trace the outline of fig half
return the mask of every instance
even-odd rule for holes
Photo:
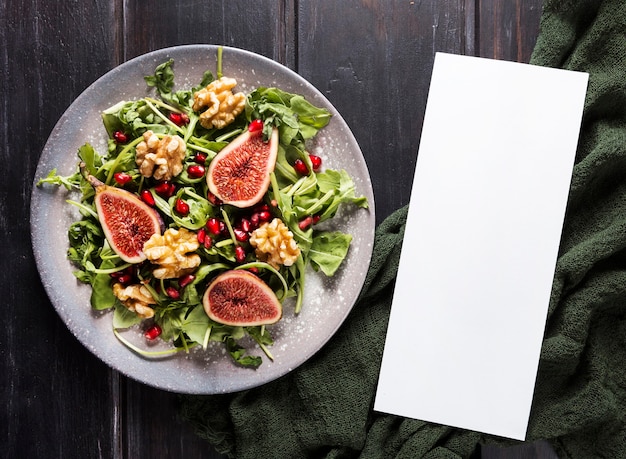
[[[249,207],[259,202],[269,187],[270,181],[270,173],[274,170],[278,148],[278,130],[274,127],[270,138],[265,142],[261,131],[245,131],[217,154],[210,164],[207,173],[207,182],[209,190],[224,203],[241,208]]]
[[[129,263],[139,263],[146,259],[143,249],[144,244],[154,234],[160,234],[161,228],[161,221],[156,211],[143,202],[135,195],[125,190],[106,185],[100,183],[95,186],[95,203],[99,219],[105,235],[111,247],[120,258]]]
[[[276,323],[282,317],[282,305],[270,287],[257,276],[246,270],[230,270],[219,275],[210,284],[203,297],[203,306],[209,318],[221,324],[235,326],[256,326]]]

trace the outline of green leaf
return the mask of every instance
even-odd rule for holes
[[[345,258],[347,254],[352,239],[351,235],[338,232],[322,232],[313,236],[313,242],[308,254],[311,264],[315,270],[320,270],[328,276],[333,276]]]
[[[225,342],[227,350],[235,362],[243,366],[248,367],[256,368],[261,365],[262,361],[261,357],[248,355],[245,348],[241,347],[233,338],[229,337]]]
[[[161,338],[165,341],[174,341],[178,339],[182,331],[185,317],[189,308],[178,304],[172,304],[170,309],[163,311],[159,320],[157,321],[162,329],[162,333]]]
[[[290,104],[291,108],[297,115],[300,126],[303,132],[303,137],[306,139],[312,138],[317,132],[328,124],[332,115],[325,109],[319,108],[313,105],[300,95],[296,95],[290,99]]]
[[[214,208],[209,201],[196,193],[192,187],[184,187],[179,190],[176,195],[170,198],[168,203],[170,208],[169,214],[177,225],[192,230],[197,230],[203,227],[207,222],[210,217],[214,215]],[[181,216],[174,210],[177,199],[183,199],[189,206],[189,211],[187,215]]]
[[[80,186],[81,176],[78,172],[69,176],[65,176],[57,175],[57,169],[52,169],[45,178],[40,179],[37,183],[38,187],[46,183],[59,186],[61,185],[65,187],[67,190],[71,190]]]
[[[317,174],[318,183],[320,192],[324,194],[328,191],[333,190],[335,194],[332,201],[325,208],[321,215],[320,222],[332,218],[335,214],[341,203],[351,203],[363,208],[368,208],[367,199],[363,196],[355,196],[355,186],[353,180],[345,170],[338,171],[329,169],[322,173]]]
[[[102,165],[102,159],[95,150],[88,142],[79,148],[78,153],[79,157],[85,165],[85,169],[92,175],[96,176],[98,172],[98,168]]]
[[[181,330],[192,340],[202,345],[207,330],[211,325],[210,319],[209,319],[201,305],[198,305],[190,309],[190,310],[182,323]]]
[[[270,333],[265,326],[259,326],[255,327],[247,327],[246,331],[257,343],[262,350],[263,350],[267,357],[273,360],[273,356],[269,350],[267,346],[271,346],[274,342],[272,337]]]
[[[264,132],[268,133],[272,126],[279,127],[280,141],[285,147],[291,145],[303,151],[305,150],[305,141],[315,136],[319,130],[327,125],[332,115],[326,109],[314,106],[301,95],[291,93],[275,88],[259,87],[249,95],[246,101],[246,118],[250,120],[256,118],[263,119],[265,123]]]
[[[174,60],[170,58],[169,60],[157,66],[153,75],[145,76],[144,79],[148,86],[156,88],[161,98],[166,101],[171,102],[172,100],[171,94],[174,84],[174,72],[172,68]]]
[[[113,328],[116,329],[125,328],[129,328],[141,322],[142,318],[135,313],[131,311],[119,302],[118,301],[115,305],[113,317]]]
[[[92,283],[92,292],[90,301],[92,308],[98,310],[111,309],[115,304],[117,299],[113,293],[111,285],[111,277],[107,274],[96,274]]]

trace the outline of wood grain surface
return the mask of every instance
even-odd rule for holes
[[[31,250],[29,205],[36,166],[43,147],[56,122],[73,100],[101,75],[126,60],[158,48],[191,43],[209,43],[239,47],[267,56],[297,71],[322,91],[341,113],[357,138],[369,167],[374,188],[378,222],[408,202],[434,56],[439,51],[528,62],[539,30],[541,0],[391,0],[260,0],[182,1],[132,0],[59,0],[55,1],[5,0],[0,7],[0,83],[3,92],[0,107],[0,238],[4,325],[0,328],[1,400],[4,407],[0,416],[0,458],[209,458],[221,456],[177,419],[177,396],[135,382],[106,367],[74,338],[56,314],[43,289]],[[514,449],[485,448],[483,457],[546,457],[543,444]]]

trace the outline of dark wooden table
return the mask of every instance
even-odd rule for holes
[[[264,0],[178,1],[134,0],[42,1],[4,0],[0,6],[0,83],[3,92],[0,107],[0,233],[3,325],[0,330],[1,375],[0,456],[12,458],[162,458],[219,457],[176,417],[177,396],[137,383],[108,368],[77,341],[56,314],[43,289],[32,256],[29,221],[29,202],[36,165],[47,138],[60,115],[89,84],[118,64],[153,49],[182,44],[205,43],[235,46],[265,55],[297,71],[323,92],[342,114],[358,140],[369,167],[374,188],[378,222],[408,202],[434,55],[438,51],[528,62],[538,33],[542,0],[317,0]],[[525,448],[505,451],[484,450],[483,457],[534,457],[541,448],[533,444]]]

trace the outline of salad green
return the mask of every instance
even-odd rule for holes
[[[207,347],[209,341],[222,342],[234,361],[241,365],[256,368],[262,363],[262,358],[249,353],[240,342],[248,336],[271,358],[272,333],[266,326],[244,327],[227,326],[208,319],[202,304],[202,295],[213,278],[227,269],[247,269],[255,273],[272,288],[281,302],[291,297],[296,315],[301,310],[307,265],[327,276],[334,275],[346,256],[352,239],[349,234],[319,229],[318,224],[333,218],[341,205],[348,204],[368,208],[366,197],[356,195],[354,183],[346,171],[319,168],[319,163],[314,166],[307,150],[307,142],[329,123],[331,115],[327,110],[314,106],[302,96],[271,87],[258,87],[246,95],[244,111],[229,125],[221,129],[207,129],[201,125],[199,114],[192,109],[194,94],[215,80],[212,72],[206,71],[198,85],[188,89],[174,89],[174,61],[170,60],[157,66],[153,75],[145,76],[146,85],[154,88],[155,96],[119,102],[102,112],[102,120],[108,136],[107,151],[100,153],[88,142],[78,149],[79,166],[74,174],[63,176],[53,170],[37,184],[54,184],[79,193],[80,199],[66,201],[78,208],[81,218],[70,225],[68,259],[76,266],[75,277],[92,286],[91,305],[96,310],[113,310],[113,331],[122,342],[134,351],[146,356],[168,355],[197,346]],[[172,279],[157,279],[151,274],[154,267],[148,260],[138,264],[125,263],[112,249],[105,237],[94,203],[95,191],[86,175],[90,175],[107,185],[119,187],[136,194],[157,209],[166,228],[184,229],[197,233],[201,263],[191,274]],[[262,202],[249,209],[241,209],[223,204],[208,191],[204,168],[232,140],[247,129],[256,120],[261,120],[263,133],[266,139],[275,127],[279,132],[278,154],[269,189]],[[259,216],[278,218],[289,228],[300,250],[299,258],[290,266],[274,266],[257,258],[247,239],[236,237],[242,221],[248,221],[248,226],[259,226]],[[160,136],[176,134],[185,140],[186,150],[182,172],[171,180],[165,181],[143,176],[137,167],[135,151],[147,130]],[[154,300],[154,317],[145,319],[124,305],[111,289],[115,282],[127,285],[134,283],[145,287]],[[152,332],[159,330],[161,339],[174,345],[165,351],[149,351],[127,341],[119,331],[140,324]],[[298,161],[305,164],[307,173],[303,174],[294,166]],[[208,226],[222,224],[223,231],[209,232]],[[217,76],[222,76],[221,53],[218,53]]]

